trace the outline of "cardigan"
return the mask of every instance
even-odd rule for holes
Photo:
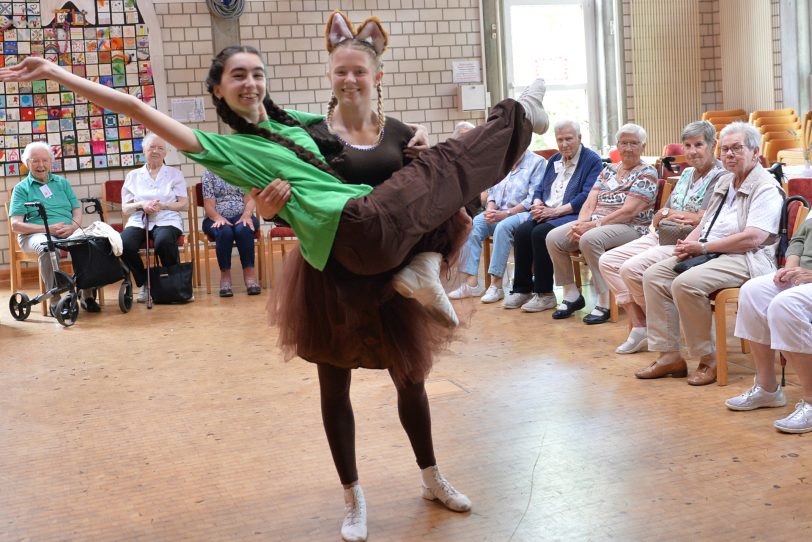
[[[562,205],[571,204],[573,209],[572,213],[551,219],[545,222],[554,226],[559,226],[577,219],[581,208],[586,200],[598,176],[604,167],[601,157],[595,152],[582,145],[577,166],[565,190]],[[556,178],[555,164],[562,160],[562,155],[558,152],[548,162],[541,184],[533,196],[533,200],[540,199],[544,201],[549,196],[552,185]]]

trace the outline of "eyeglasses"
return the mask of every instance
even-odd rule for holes
[[[744,151],[747,147],[741,144],[737,144],[732,146],[723,146],[720,148],[720,152],[723,156],[729,152],[731,152],[735,155],[742,155]]]
[[[616,144],[618,148],[637,148],[641,146],[641,143],[639,142],[620,141]]]

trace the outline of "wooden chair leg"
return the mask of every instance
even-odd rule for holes
[[[619,310],[614,293],[610,289],[610,322],[615,323],[619,321]]]
[[[268,257],[269,279],[269,284],[272,289],[274,282],[274,258],[273,256],[274,244],[272,240],[269,240],[268,247]]]
[[[724,300],[717,297],[714,309],[714,313],[716,332],[716,354],[717,376],[717,385],[722,386],[727,385],[728,381],[727,347],[726,332],[726,313],[725,315],[726,304]]]
[[[580,291],[582,288],[582,278],[581,273],[580,262],[576,261],[572,261],[574,277],[576,286]]]
[[[490,264],[491,258],[492,238],[489,237],[483,240],[482,253],[483,257],[482,257],[484,273],[485,279],[484,279],[486,288],[490,287],[491,279],[488,271]]]
[[[210,260],[208,240],[204,239],[204,269],[206,284],[206,288],[207,294],[211,294],[211,277]]]
[[[742,351],[745,355],[750,353],[750,348],[749,341],[745,339],[740,339]]]

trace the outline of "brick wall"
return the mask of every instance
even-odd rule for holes
[[[379,17],[390,34],[390,48],[384,55],[384,93],[386,113],[405,121],[426,124],[434,141],[445,139],[459,120],[480,120],[484,114],[460,112],[456,104],[456,86],[451,81],[452,60],[481,59],[478,0],[303,0],[283,1],[247,0],[245,11],[239,21],[239,41],[255,46],[264,53],[269,67],[269,88],[275,101],[281,105],[313,112],[324,112],[329,93],[325,77],[327,56],[324,46],[323,28],[331,9],[343,9],[356,24],[373,13]],[[160,38],[151,40],[152,58],[162,55],[165,71],[165,96],[161,107],[165,112],[173,98],[205,96],[203,83],[213,54],[211,15],[203,1],[139,0],[139,7],[144,11],[153,9],[159,28],[149,29]],[[124,178],[128,169],[114,169],[95,172],[71,173],[67,175],[79,197],[100,196],[104,180]],[[174,156],[190,185],[198,182],[203,169],[181,156]],[[6,216],[0,218],[0,269],[8,264],[8,226]],[[209,131],[218,131],[215,111],[206,97],[205,121],[190,126]],[[20,178],[0,178],[0,186],[5,194]]]

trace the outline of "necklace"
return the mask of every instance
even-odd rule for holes
[[[376,141],[371,144],[355,144],[347,141],[338,134],[334,129],[331,121],[327,122],[329,130],[344,146],[352,148],[359,151],[371,151],[376,149],[381,143],[383,139],[385,130],[382,126],[381,128]]]

